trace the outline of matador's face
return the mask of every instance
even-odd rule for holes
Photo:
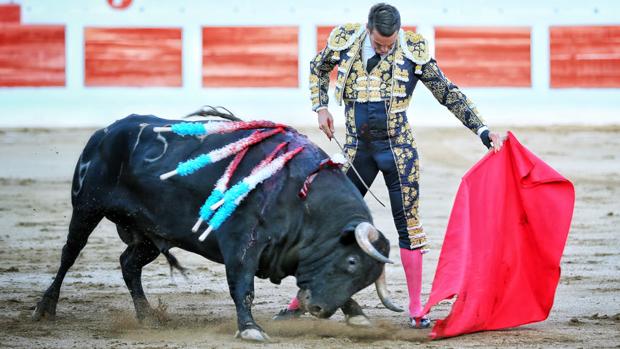
[[[369,30],[370,41],[375,52],[382,56],[390,52],[394,46],[398,35],[398,31],[395,31],[392,35],[388,36],[384,36],[376,30]]]

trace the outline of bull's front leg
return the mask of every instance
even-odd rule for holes
[[[238,331],[236,337],[246,340],[262,342],[269,340],[270,338],[254,320],[251,313],[251,309],[254,298],[254,278],[258,264],[257,259],[259,258],[250,256],[246,253],[226,262],[226,271],[230,294],[235,304],[236,308],[238,327]]]
[[[348,325],[352,326],[367,327],[372,326],[370,321],[361,308],[357,302],[351,298],[341,307],[341,309],[345,315],[345,318]]]

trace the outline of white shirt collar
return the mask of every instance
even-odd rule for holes
[[[370,58],[376,54],[376,52],[372,46],[371,39],[370,40],[370,35],[367,30],[365,36],[362,46],[361,55],[362,53],[362,59],[364,63],[364,67],[365,67],[367,62]],[[398,43],[398,38],[397,41],[392,49],[388,54],[382,55],[381,54],[381,59],[384,59],[387,55],[393,51]]]
[[[367,62],[372,56],[374,56],[376,53],[372,45],[369,33],[367,31],[365,38],[363,42],[362,51],[362,59],[364,63],[365,67]]]

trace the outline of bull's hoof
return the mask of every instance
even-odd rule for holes
[[[145,312],[141,314],[136,314],[136,319],[141,325],[150,326],[160,326],[164,324],[167,320],[167,318],[163,315],[158,313],[154,310],[150,310],[152,311]]]
[[[42,300],[38,302],[32,314],[32,319],[35,321],[39,321],[43,319],[53,321],[51,320],[55,320],[56,312],[56,302],[53,301],[47,298],[43,298]]]
[[[362,315],[357,315],[355,316],[347,316],[346,319],[347,324],[351,326],[358,327],[370,327],[373,325],[370,321],[366,316]]]
[[[244,340],[256,342],[265,342],[270,341],[270,337],[264,332],[257,329],[247,329],[240,332],[239,330],[235,335],[235,338],[240,338]]]

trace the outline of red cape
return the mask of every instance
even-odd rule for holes
[[[568,234],[574,206],[574,189],[571,183],[520,144],[511,132],[499,153],[489,153],[463,176],[451,214],[429,300],[424,309],[425,314],[435,305],[445,299],[457,296],[449,316],[442,320],[437,320],[430,334],[431,338],[439,338],[486,330],[501,329],[544,320],[550,312],[560,275],[560,260]]]

